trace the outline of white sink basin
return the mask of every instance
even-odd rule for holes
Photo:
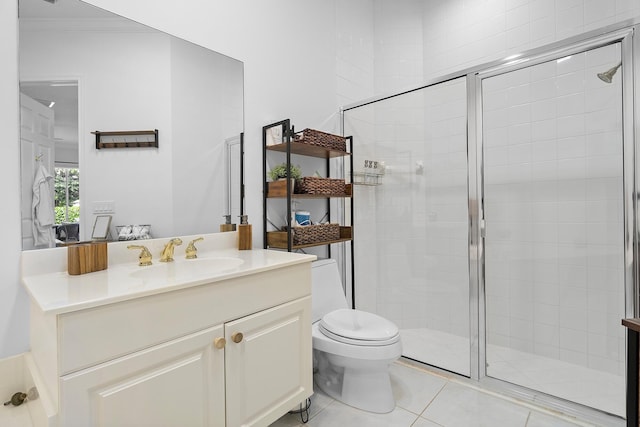
[[[195,279],[209,276],[213,276],[236,269],[245,262],[242,259],[229,257],[206,257],[189,260],[185,259],[164,263],[155,260],[153,265],[142,267],[131,273],[130,276],[138,279],[177,280]]]

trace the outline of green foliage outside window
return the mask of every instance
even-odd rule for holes
[[[65,217],[65,206],[57,206],[53,209],[55,209],[55,220],[56,224],[75,222],[79,221],[80,213],[80,206],[72,206],[68,207],[68,217]]]
[[[55,219],[57,224],[65,222],[77,222],[80,216],[79,199],[79,170],[71,168],[56,168],[54,185]]]

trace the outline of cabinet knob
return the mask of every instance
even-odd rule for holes
[[[233,334],[232,334],[231,338],[234,343],[240,343],[243,339],[243,335],[241,332],[237,332]]]
[[[217,349],[222,349],[225,347],[226,343],[226,341],[224,337],[219,337],[214,340],[214,347]]]

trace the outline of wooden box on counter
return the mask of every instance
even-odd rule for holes
[[[107,269],[108,265],[107,246],[107,242],[81,242],[67,247],[68,264],[67,269],[69,275],[79,275]]]

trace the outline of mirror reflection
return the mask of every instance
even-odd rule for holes
[[[111,215],[110,240],[118,240],[118,231],[128,226],[145,224],[152,238],[217,232],[224,215],[231,215],[235,223],[240,207],[240,177],[234,177],[240,169],[241,152],[237,143],[243,130],[243,66],[241,62],[76,0],[59,0],[53,4],[44,0],[20,0],[20,46],[22,225],[23,249],[43,248],[91,238],[92,228],[97,216]],[[138,131],[158,129],[158,147],[96,148],[94,132]]]

